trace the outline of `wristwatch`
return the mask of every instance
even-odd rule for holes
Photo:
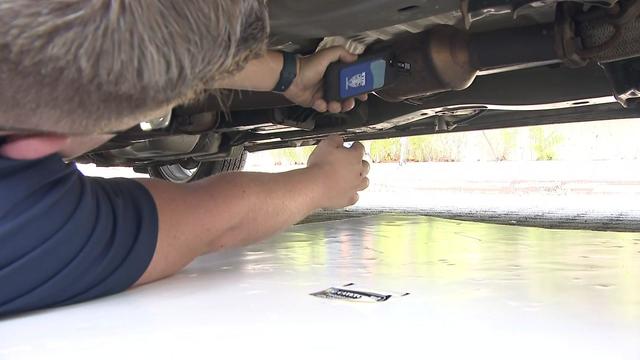
[[[282,93],[288,90],[289,86],[290,87],[297,75],[297,55],[292,53],[286,52],[281,52],[283,56],[283,66],[277,83],[273,89],[274,92],[278,92]]]

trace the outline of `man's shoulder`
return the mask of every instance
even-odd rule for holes
[[[7,290],[0,292],[0,313],[22,310],[79,301],[124,290],[141,276],[153,255],[157,238],[157,213],[153,199],[144,186],[131,179],[104,179],[85,177],[72,163],[66,164],[60,156],[54,155],[36,160],[24,161],[0,159],[0,255],[0,288]]]

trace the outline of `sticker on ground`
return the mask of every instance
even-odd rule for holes
[[[373,291],[361,289],[357,289],[353,283],[343,285],[342,287],[333,287],[320,291],[309,294],[316,297],[334,300],[343,300],[355,302],[370,302],[368,303],[382,302],[386,301],[393,297],[400,297],[409,295],[409,293],[399,293],[389,292]]]

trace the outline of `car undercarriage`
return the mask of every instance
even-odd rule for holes
[[[141,172],[158,173],[158,169],[178,166],[192,172],[205,164],[234,160],[237,165],[244,152],[310,145],[331,134],[340,134],[348,141],[544,124],[630,118],[640,117],[640,0],[587,0],[570,2],[550,0],[439,0],[403,1],[392,0],[330,1],[270,0],[271,29],[270,48],[306,55],[332,45],[342,45],[354,52],[393,51],[398,59],[412,64],[411,72],[357,105],[352,111],[340,114],[323,113],[293,105],[278,93],[234,92],[212,93],[194,102],[176,107],[163,117],[149,120],[122,134],[78,160],[104,166],[129,166]]]

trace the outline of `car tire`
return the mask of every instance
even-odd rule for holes
[[[240,171],[244,168],[247,156],[247,152],[243,151],[241,155],[235,158],[204,162],[191,161],[188,167],[183,164],[185,162],[165,165],[152,166],[146,169],[151,178],[160,179],[174,183],[188,183],[222,173]]]

